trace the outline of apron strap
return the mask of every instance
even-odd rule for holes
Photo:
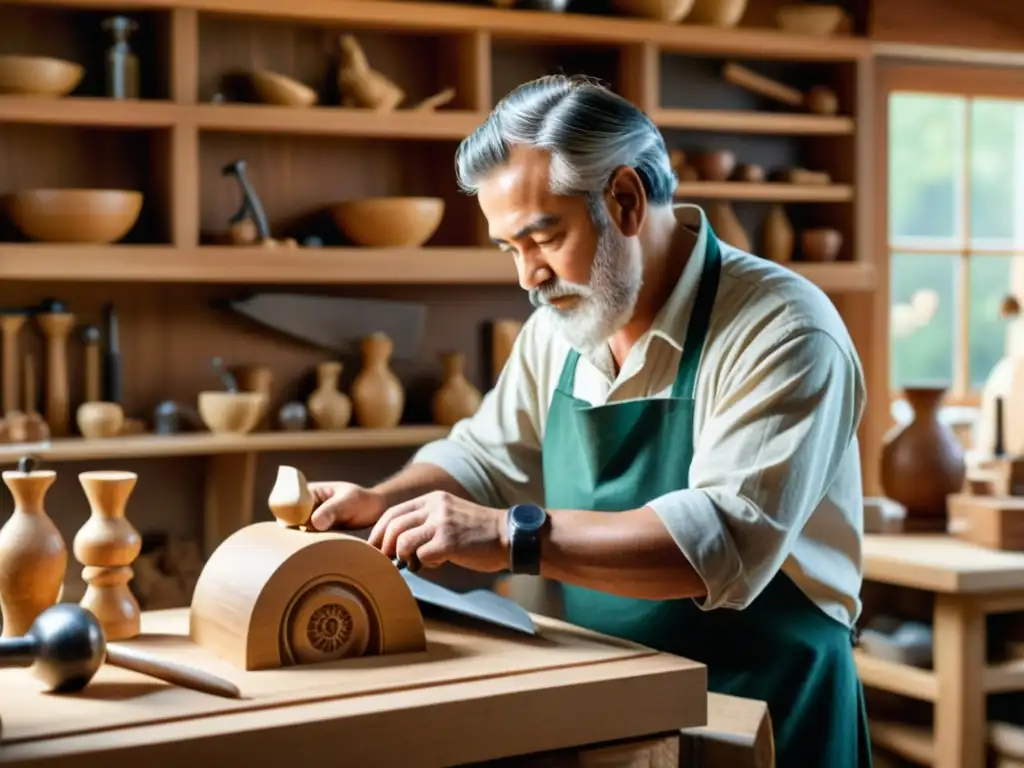
[[[571,349],[564,363],[557,386],[558,390],[571,397],[573,397],[575,381],[575,374],[578,362],[580,358],[580,354],[576,349]]]
[[[676,379],[673,385],[672,394],[674,398],[692,399],[695,391],[697,375],[707,333],[709,326],[718,288],[721,262],[721,252],[719,242],[710,225],[705,222],[706,234],[705,258],[700,281],[692,309]]]

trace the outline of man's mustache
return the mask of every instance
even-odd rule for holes
[[[529,299],[532,305],[538,308],[549,305],[554,300],[567,297],[575,297],[586,298],[587,293],[579,288],[570,285],[560,280],[556,279],[537,286],[529,291]]]

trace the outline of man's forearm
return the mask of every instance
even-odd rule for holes
[[[374,486],[372,490],[383,495],[386,501],[386,505],[390,507],[435,491],[442,491],[468,500],[472,500],[466,490],[447,472],[439,466],[427,463],[413,463],[406,466],[396,474]]]
[[[550,510],[550,525],[542,547],[541,576],[569,584],[593,589],[626,597],[649,599],[669,599],[705,596],[706,588],[701,578],[683,554],[656,513],[648,507],[614,514],[576,510]]]

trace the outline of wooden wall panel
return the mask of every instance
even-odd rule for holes
[[[868,27],[869,37],[879,41],[1019,51],[1024,45],[1024,4],[1006,0],[872,0]]]

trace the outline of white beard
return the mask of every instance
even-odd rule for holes
[[[633,314],[642,284],[642,266],[639,256],[631,252],[625,239],[608,221],[599,238],[588,284],[578,285],[558,278],[530,292],[530,300],[536,306],[549,313],[557,329],[575,349],[584,352],[598,348],[627,323]],[[567,296],[579,297],[578,302],[566,309],[559,309],[549,303],[551,299]]]

